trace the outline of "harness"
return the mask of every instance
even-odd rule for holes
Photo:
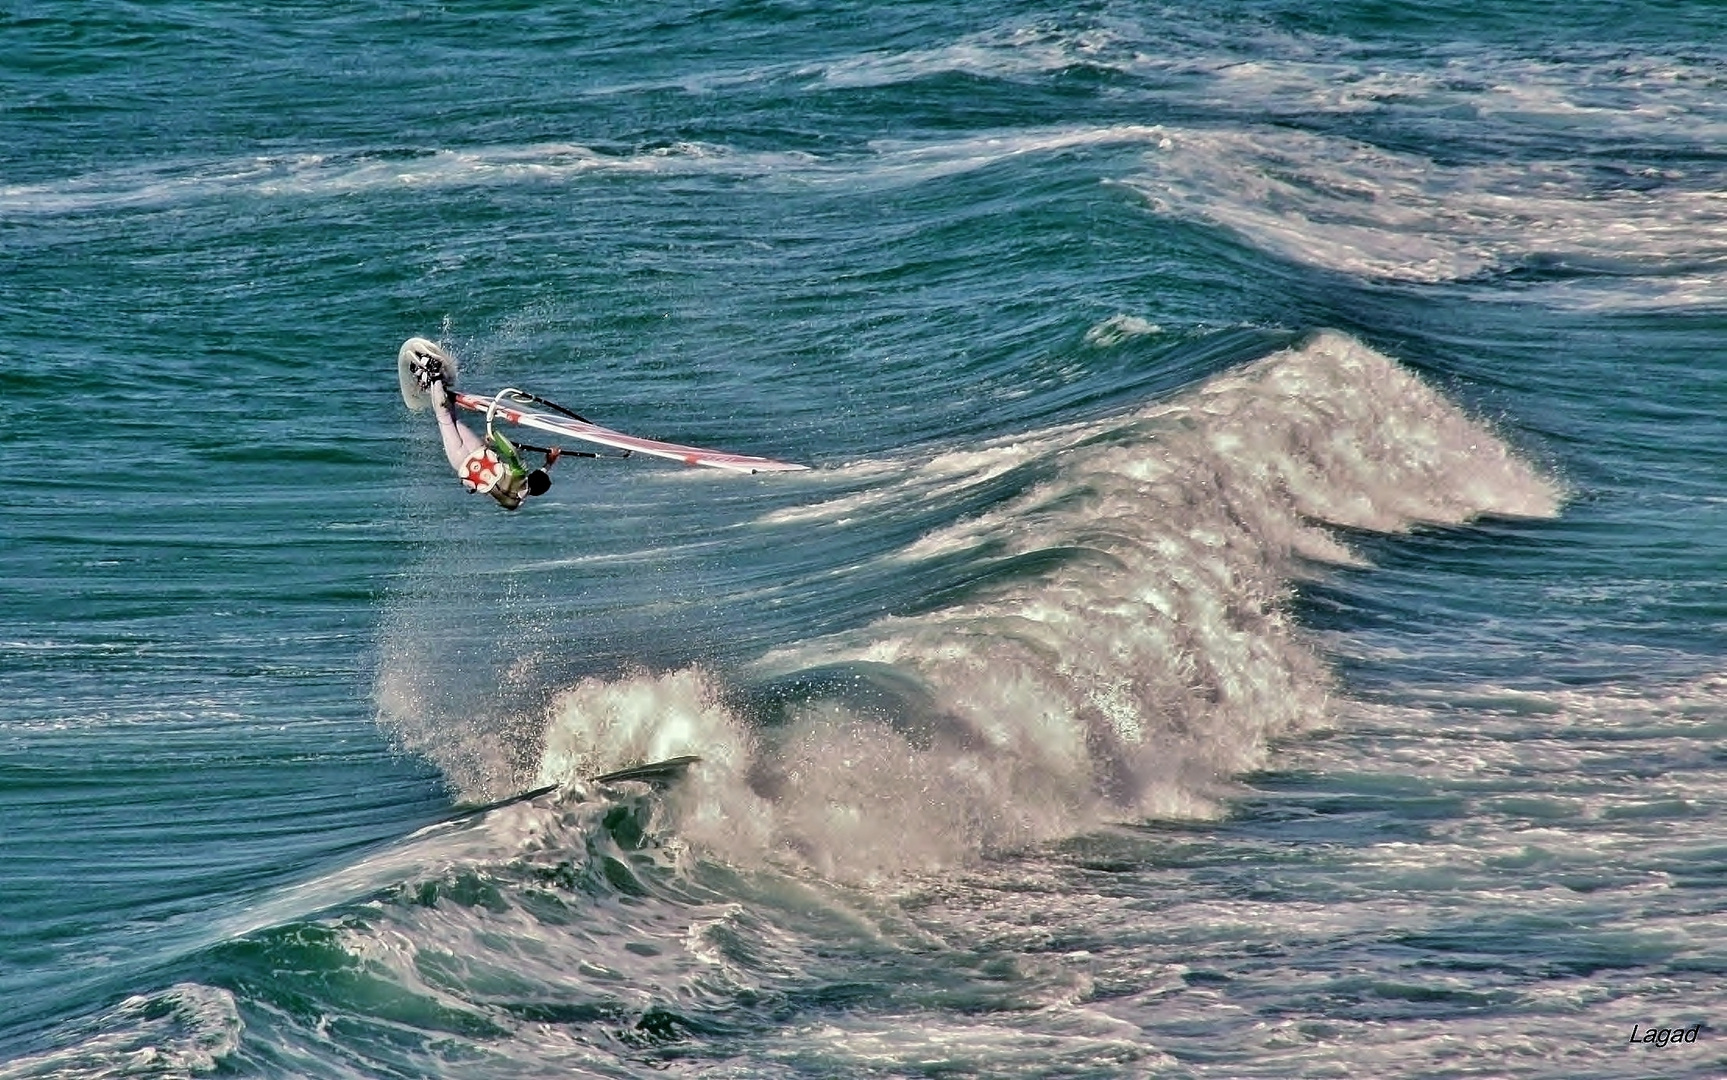
[[[524,443],[518,446],[496,428],[495,419],[498,406],[505,398],[541,404],[584,423],[590,422],[571,410],[541,397],[513,388],[504,388],[494,395],[486,413],[486,443],[464,459],[460,479],[466,490],[490,495],[507,509],[518,509],[526,496],[542,494],[551,485],[547,471],[565,453],[560,448],[536,446]],[[521,449],[544,454],[544,465],[531,471],[521,460]],[[572,451],[573,456],[599,457],[592,452]]]
[[[464,460],[460,480],[468,491],[491,495],[508,508],[513,509],[520,505],[527,486],[528,473],[513,445],[499,433],[489,431],[486,444],[476,449]]]

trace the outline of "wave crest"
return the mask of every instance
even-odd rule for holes
[[[1034,433],[941,457],[867,492],[843,495],[842,516],[890,514],[938,494],[957,504],[1016,470],[1023,479],[987,508],[926,532],[892,556],[909,571],[946,580],[924,603],[856,630],[784,646],[729,681],[694,669],[585,681],[560,695],[551,710],[539,776],[553,782],[634,761],[699,752],[709,763],[684,793],[689,838],[733,858],[789,857],[842,877],[868,878],[1067,834],[1107,819],[1210,815],[1231,777],[1264,764],[1271,739],[1325,721],[1330,672],[1287,611],[1293,583],[1320,563],[1357,563],[1333,526],[1398,533],[1420,522],[1459,524],[1481,514],[1551,516],[1560,492],[1486,427],[1383,354],[1330,331],[1128,416]],[[817,506],[775,518],[785,524],[826,517]]]

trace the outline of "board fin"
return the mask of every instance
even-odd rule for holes
[[[607,773],[593,778],[595,783],[615,783],[634,781],[656,784],[670,784],[683,777],[690,766],[703,760],[697,755],[685,755],[661,761],[633,766]]]

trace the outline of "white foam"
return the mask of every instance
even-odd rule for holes
[[[781,526],[944,503],[1018,465],[1046,463],[1049,478],[993,508],[924,534],[892,557],[912,565],[990,552],[986,566],[1051,555],[1052,560],[922,614],[882,619],[860,630],[780,648],[755,665],[757,678],[841,665],[884,665],[918,689],[895,716],[822,698],[792,708],[780,727],[752,731],[727,709],[720,687],[695,670],[586,681],[561,695],[549,715],[541,779],[554,780],[681,752],[711,756],[716,767],[689,786],[690,838],[735,860],[789,858],[841,877],[871,878],[1051,838],[1110,819],[1210,814],[1229,777],[1263,763],[1270,738],[1327,720],[1330,676],[1283,606],[1304,559],[1351,563],[1356,558],[1317,522],[1396,532],[1419,522],[1459,523],[1479,514],[1552,515],[1559,493],[1490,432],[1384,356],[1340,334],[1319,334],[1306,344],[1213,379],[1181,397],[1125,417],[1034,432],[938,457],[870,490],[835,493],[836,508],[770,515]]]
[[[191,160],[122,168],[44,183],[0,185],[0,214],[29,215],[159,206],[241,196],[267,198],[338,196],[377,191],[573,183],[593,174],[710,175],[748,178],[764,184],[788,183],[810,187],[913,184],[980,168],[1014,157],[1083,147],[1161,140],[1161,129],[1139,125],[1077,126],[997,132],[937,142],[880,141],[867,152],[823,157],[800,151],[744,150],[712,143],[684,142],[623,154],[604,153],[576,143],[553,143],[430,149],[408,156],[366,153],[285,155],[211,160]]]
[[[47,183],[0,186],[0,214],[56,214],[90,210],[156,206],[239,196],[269,198],[338,196],[373,191],[569,182],[593,173],[743,173],[761,175],[786,167],[807,166],[812,158],[799,152],[738,153],[715,144],[684,142],[628,154],[607,154],[573,143],[547,143],[454,149],[433,149],[407,157],[366,153],[285,155],[221,160],[194,160],[119,169]]]
[[[1163,328],[1143,318],[1125,313],[1118,313],[1088,329],[1083,338],[1085,343],[1097,348],[1109,348],[1134,338],[1159,335],[1163,332]]]
[[[244,1026],[232,994],[224,989],[185,983],[148,995],[132,995],[96,1016],[67,1025],[55,1034],[62,1047],[14,1059],[0,1066],[0,1076],[12,1080],[37,1077],[103,1078],[137,1076],[184,1076],[210,1074],[239,1049]]]
[[[1007,80],[1025,79],[1082,67],[1158,81],[1158,100],[1252,115],[1302,116],[1383,112],[1420,118],[1464,114],[1526,129],[1573,130],[1581,123],[1604,136],[1670,136],[1678,122],[1692,144],[1720,143],[1727,130],[1727,108],[1719,94],[1719,64],[1696,48],[1684,56],[1640,53],[1615,44],[1533,58],[1519,50],[1463,49],[1452,43],[1424,54],[1403,49],[1379,54],[1353,40],[1233,24],[1223,31],[1189,19],[1176,26],[1156,17],[1114,18],[1106,24],[1010,23],[963,36],[947,44],[837,58],[794,70],[830,86],[869,87],[899,84],[953,73]]]
[[[570,183],[592,173],[717,174],[774,184],[826,187],[921,183],[1025,155],[1137,142],[1163,146],[1129,182],[1165,213],[1219,223],[1283,258],[1363,277],[1425,283],[1452,281],[1545,259],[1594,263],[1604,273],[1489,292],[1587,308],[1685,307],[1727,303],[1727,209],[1715,171],[1693,166],[1648,164],[1644,156],[1585,153],[1582,146],[1607,141],[1692,152],[1727,140],[1727,115],[1713,58],[1694,49],[1682,56],[1578,45],[1537,58],[1480,47],[1380,55],[1358,42],[1277,30],[1115,16],[1107,20],[1008,22],[942,44],[682,78],[675,85],[694,87],[802,77],[819,87],[889,85],[947,73],[1016,80],[1084,66],[1157,82],[1155,100],[1245,119],[1247,123],[1180,129],[1141,124],[1075,125],[981,133],[954,140],[889,141],[831,156],[684,142],[617,155],[568,142],[424,149],[412,156],[364,152],[263,156],[130,167],[39,184],[0,185],[0,214],[56,213],[99,207],[147,206],[234,195],[289,197],[448,186]],[[1462,122],[1513,147],[1562,139],[1579,148],[1569,156],[1484,165],[1452,164],[1263,121],[1318,114],[1376,114],[1433,126],[1440,143]]]
[[[1357,276],[1428,283],[1457,280],[1546,258],[1611,264],[1603,277],[1537,283],[1490,294],[1600,310],[1727,304],[1727,212],[1716,173],[1647,165],[1643,157],[1582,156],[1481,166],[1447,164],[1334,136],[1260,125],[1263,118],[1380,113],[1448,129],[1449,117],[1469,114],[1482,139],[1525,143],[1531,135],[1672,145],[1682,154],[1727,139],[1727,117],[1715,68],[1706,58],[1640,55],[1615,46],[1540,60],[1485,50],[1374,57],[1353,42],[1259,30],[1246,53],[1242,42],[1184,26],[1177,34],[1157,20],[1116,20],[1107,26],[1007,25],[940,46],[840,60],[815,68],[831,84],[872,87],[953,72],[1013,80],[1083,65],[1159,80],[1158,98],[1253,119],[1249,125],[1183,130],[1128,125],[1060,132],[1015,132],[918,147],[878,144],[879,160],[860,169],[867,178],[917,182],[999,161],[1016,154],[1147,138],[1171,153],[1149,156],[1147,174],[1127,179],[1165,213],[1220,223],[1281,257]],[[1614,167],[1624,170],[1622,185],[1603,187]]]
[[[885,51],[835,59],[799,69],[798,74],[817,78],[828,86],[855,88],[891,85],[943,74],[960,73],[993,78],[1018,78],[1059,71],[1081,62],[1103,62],[1117,43],[1116,34],[1099,27],[1070,33],[1054,27],[1010,25],[963,37],[949,44],[895,52]]]
[[[1581,289],[1588,304],[1708,303],[1727,299],[1727,201],[1710,186],[1675,178],[1645,190],[1601,191],[1585,163],[1444,165],[1412,153],[1391,152],[1347,139],[1276,128],[1169,130],[1167,147],[1145,156],[1146,173],[1128,180],[1161,213],[1216,222],[1280,257],[1360,277],[1429,283],[1459,280],[1541,259],[1602,266],[1614,271],[1609,291],[1597,282],[1546,284],[1548,297]]]
[[[0,213],[29,214],[168,204],[241,195],[264,198],[317,197],[390,189],[572,182],[594,173],[715,174],[814,188],[911,185],[972,171],[1015,158],[1095,147],[1148,145],[1142,169],[1119,176],[1162,214],[1217,223],[1279,257],[1359,277],[1423,283],[1458,281],[1530,265],[1582,266],[1580,275],[1491,291],[1490,297],[1531,297],[1576,307],[1619,308],[1694,306],[1727,302],[1727,203],[1713,177],[1659,169],[1617,188],[1603,189],[1599,163],[1579,160],[1453,165],[1348,139],[1277,127],[1189,128],[1126,124],[1001,131],[939,141],[879,141],[867,153],[821,158],[801,152],[744,151],[691,142],[624,155],[602,154],[581,145],[557,143],[437,151],[407,159],[366,155],[310,155],[196,163],[117,171],[48,184],[0,186]]]
[[[1179,1072],[1180,1062],[1147,1043],[1137,1029],[1094,1012],[1069,1009],[1053,1017],[1046,1011],[1017,1016],[1008,1009],[965,1018],[837,1016],[817,1024],[801,1024],[770,1038],[760,1052],[767,1062],[788,1067],[790,1076],[945,1075],[1045,1076],[1052,1075],[1148,1076]]]

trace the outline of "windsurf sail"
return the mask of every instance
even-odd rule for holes
[[[689,466],[700,466],[745,473],[804,471],[808,466],[763,457],[733,453],[648,439],[623,433],[580,419],[521,407],[528,395],[507,388],[491,397],[461,392],[452,393],[451,398],[458,407],[486,415],[490,424],[500,421],[615,449],[678,461]]]

